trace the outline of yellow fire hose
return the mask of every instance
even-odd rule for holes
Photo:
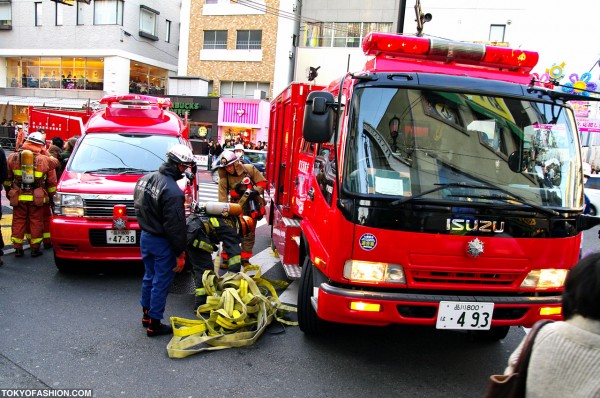
[[[217,350],[250,345],[255,342],[274,319],[283,324],[295,326],[297,322],[289,321],[283,318],[288,312],[295,312],[296,308],[281,303],[273,286],[286,287],[288,282],[270,280],[261,277],[260,267],[256,265],[247,266],[239,273],[227,273],[221,277],[218,276],[220,256],[216,257],[214,271],[204,271],[202,279],[203,288],[207,296],[207,302],[197,308],[196,314],[199,319],[188,319],[177,317],[170,317],[174,335],[166,347],[170,358],[183,358],[202,351]]]

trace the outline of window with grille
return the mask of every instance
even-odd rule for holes
[[[261,49],[262,35],[262,30],[238,30],[237,33],[236,45],[236,49],[241,50],[250,50]]]
[[[227,49],[227,30],[204,30],[204,34],[203,49]]]
[[[270,82],[249,82],[227,81],[220,81],[220,89],[219,96],[227,98],[254,98],[254,90],[260,90],[266,93],[266,99],[269,99],[270,95]]]

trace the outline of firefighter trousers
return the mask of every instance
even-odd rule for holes
[[[252,252],[255,241],[255,234],[256,233],[252,232],[246,235],[242,238],[242,242],[241,246],[242,250],[241,255],[243,261],[249,261],[252,256]]]
[[[145,268],[145,272],[142,283],[142,290],[140,302],[143,308],[149,309],[148,313],[151,318],[161,320],[164,312],[168,293],[175,276],[173,269],[176,265],[176,258],[167,239],[142,231],[140,241],[141,253]]]
[[[11,238],[14,249],[22,249],[26,231],[29,231],[31,237],[29,241],[31,249],[39,249],[42,240],[43,232],[44,206],[36,206],[30,201],[19,201],[18,205],[13,207],[12,234]]]

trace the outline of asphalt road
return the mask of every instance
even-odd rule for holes
[[[167,355],[168,336],[148,338],[140,322],[141,310],[138,302],[143,271],[140,263],[82,264],[81,272],[63,273],[56,271],[50,250],[38,258],[5,256],[5,265],[0,268],[0,391],[5,388],[92,388],[96,397],[417,397],[482,397],[490,374],[502,372],[509,356],[524,335],[523,328],[512,328],[506,339],[495,343],[482,343],[463,332],[439,331],[429,328],[398,326],[379,328],[348,326],[334,327],[326,337],[308,338],[296,327],[271,326],[256,344],[247,347],[201,353],[184,359],[170,359]],[[165,316],[192,317],[191,275],[182,275],[169,296]],[[269,226],[263,225],[258,229],[255,253],[269,256]],[[586,233],[584,252],[598,250],[597,228]],[[275,264],[266,274],[270,279],[284,279],[282,268]]]

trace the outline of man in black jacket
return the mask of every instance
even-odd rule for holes
[[[183,177],[183,172],[195,162],[192,150],[183,144],[176,144],[167,153],[167,162],[162,164],[159,170],[143,177],[137,182],[134,192],[134,207],[138,222],[142,231],[140,241],[141,254],[145,267],[145,273],[142,284],[142,293],[140,303],[143,308],[142,325],[147,328],[147,336],[151,337],[172,333],[172,328],[161,323],[166,303],[168,291],[173,281],[176,272],[181,272],[185,263],[186,229],[186,222],[184,205],[185,198],[176,181]]]

